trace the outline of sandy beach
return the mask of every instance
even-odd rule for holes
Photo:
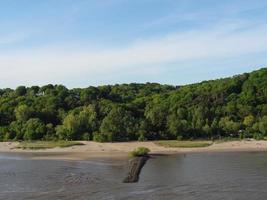
[[[258,141],[252,140],[248,141],[242,140],[244,141],[234,141],[217,143],[213,143],[211,146],[198,148],[172,148],[160,146],[155,144],[151,141],[145,142],[127,142],[105,143],[100,143],[89,141],[80,141],[85,145],[81,145],[63,148],[58,147],[49,149],[34,150],[24,149],[19,149],[15,147],[20,143],[16,142],[0,142],[0,153],[26,153],[32,156],[36,159],[56,159],[77,160],[95,158],[116,158],[127,157],[129,152],[136,148],[141,146],[149,148],[151,150],[151,154],[169,154],[180,153],[203,152],[228,152],[235,151],[233,152],[242,151],[267,151],[267,141]]]

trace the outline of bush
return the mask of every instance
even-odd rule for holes
[[[144,133],[142,132],[141,132],[138,138],[138,141],[146,141],[146,138]]]
[[[6,127],[0,127],[0,142],[4,141],[7,131],[8,133],[8,128]]]
[[[130,156],[134,157],[147,156],[150,151],[151,150],[145,147],[139,147],[134,150],[130,152]]]
[[[4,140],[4,135],[1,135],[0,133],[0,142],[3,142]]]
[[[3,141],[7,141],[14,140],[16,135],[14,133],[10,132],[6,132],[6,134],[4,136]]]
[[[176,140],[177,139],[179,141],[183,140],[183,138],[181,135],[177,136]]]
[[[83,134],[82,139],[88,141],[91,139],[91,135],[90,134],[86,132],[86,133]]]
[[[259,133],[254,133],[253,135],[253,139],[258,140],[263,140],[264,138],[263,134]]]
[[[113,140],[113,134],[109,133],[94,133],[93,137],[93,141],[100,142],[112,142]]]

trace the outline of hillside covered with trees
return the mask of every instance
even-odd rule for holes
[[[70,140],[120,141],[137,140],[170,139],[188,139],[205,138],[209,139],[221,137],[252,137],[261,138],[267,135],[267,67],[253,72],[222,79],[214,80],[183,86],[160,85],[155,83],[110,85],[95,87],[68,89],[62,85],[46,85],[42,87],[35,86],[29,87],[20,86],[15,89],[0,89],[0,140],[36,140],[40,139],[49,140],[59,139]]]

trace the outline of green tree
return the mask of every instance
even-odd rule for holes
[[[21,86],[17,87],[15,91],[16,93],[16,95],[21,96],[25,95],[27,91],[26,87],[24,86]]]
[[[9,132],[8,127],[4,127],[0,126],[0,142],[3,142],[5,140],[7,132],[8,133]]]
[[[81,134],[79,131],[80,129],[80,124],[79,120],[77,116],[71,113],[64,118],[63,125],[61,125],[57,126],[56,130],[57,134],[61,140],[62,139],[74,140],[79,138]]]
[[[259,130],[262,134],[266,135],[267,133],[267,116],[265,116],[261,118],[259,122]]]
[[[255,120],[253,115],[248,115],[250,116],[246,116],[243,121],[243,124],[247,127],[252,127],[253,124]]]
[[[83,110],[79,113],[79,117],[81,132],[91,134],[97,130],[97,114],[95,108],[91,105],[83,107]]]
[[[241,74],[237,76],[182,86],[161,85],[156,83],[145,83],[119,84],[94,87],[69,89],[62,85],[55,85],[49,84],[42,87],[36,86],[28,87],[20,86],[14,90],[9,88],[0,89],[0,127],[4,127],[0,136],[0,140],[13,139],[21,139],[25,132],[26,122],[33,118],[38,118],[40,123],[45,124],[45,132],[40,139],[53,139],[57,138],[73,140],[99,138],[103,141],[110,140],[133,140],[181,138],[205,138],[222,136],[235,137],[242,132],[242,136],[260,138],[266,135],[266,125],[267,105],[266,101],[267,91],[267,67],[250,73]]]
[[[40,139],[44,136],[46,132],[46,129],[45,125],[40,119],[36,118],[32,118],[28,120],[25,125],[25,130],[24,139],[29,140],[35,140]]]
[[[166,131],[167,118],[168,114],[168,103],[165,97],[164,96],[156,95],[155,95],[152,100],[146,106],[144,116],[145,114],[146,119],[151,125],[151,131],[156,132],[160,135],[159,133],[164,133],[162,132]]]
[[[233,135],[237,136],[238,134],[238,132],[240,128],[240,124],[237,122],[232,121],[229,117],[223,117],[225,118],[221,118],[220,122],[219,120],[219,125],[220,127],[228,136],[232,134]]]
[[[9,128],[10,134],[14,136],[15,139],[19,140],[23,139],[24,133],[24,122],[20,121],[14,121],[10,124]]]
[[[212,138],[212,128],[207,124],[205,124],[205,125],[202,129],[204,133],[205,136],[209,138]]]
[[[56,139],[55,130],[55,129],[52,123],[48,123],[47,125],[46,123],[46,133],[44,137],[45,140],[51,140]]]
[[[135,132],[135,120],[132,116],[131,113],[124,108],[119,106],[115,106],[110,112],[103,120],[100,129],[102,134],[108,134],[112,136],[108,137],[112,140],[122,141],[123,140],[127,140],[131,139],[131,134],[132,136]]]
[[[32,115],[32,109],[26,105],[18,105],[20,106],[16,107],[15,112],[16,119],[19,121],[24,121],[24,122],[28,120]]]
[[[182,138],[186,138],[187,137],[188,125],[187,121],[184,119],[179,119],[174,113],[172,116],[171,114],[167,121],[167,127],[168,131],[170,134],[170,139]]]
[[[85,133],[89,134],[90,135],[86,138],[90,137],[91,138],[92,133],[97,130],[97,114],[93,106],[89,105],[90,106],[83,107],[82,110],[78,111],[78,113],[72,112],[65,117],[63,121],[63,124],[58,126],[57,129],[57,135],[62,139],[67,139],[71,140],[78,139],[82,139],[82,138]]]

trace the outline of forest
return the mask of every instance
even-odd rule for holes
[[[227,137],[240,138],[250,138],[261,139],[267,136],[267,67],[259,70],[230,77],[182,86],[163,85],[155,83],[149,83],[141,84],[137,83],[109,85],[94,87],[68,89],[62,85],[55,85],[49,84],[41,87],[37,86],[28,87],[19,86],[15,89],[6,88],[0,90],[0,141],[19,140],[92,140],[102,142],[139,140],[190,139],[214,139]]]

